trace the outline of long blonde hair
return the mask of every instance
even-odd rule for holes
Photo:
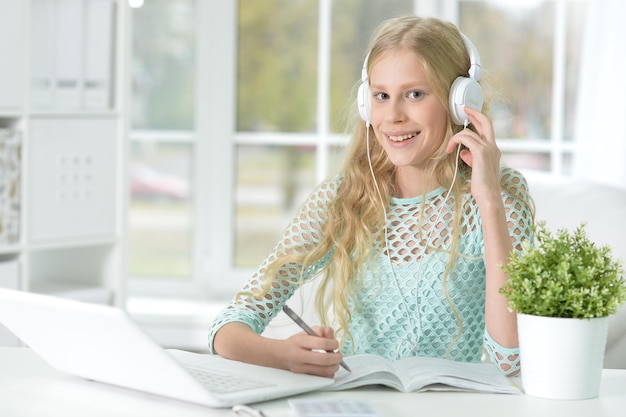
[[[384,246],[381,237],[386,223],[385,212],[376,187],[377,183],[385,205],[396,192],[394,180],[396,169],[376,140],[371,140],[369,147],[372,171],[376,179],[376,183],[372,179],[368,157],[367,138],[374,135],[363,121],[356,120],[356,105],[353,117],[355,126],[342,171],[342,181],[336,192],[336,196],[328,205],[321,233],[321,242],[305,251],[286,250],[279,254],[265,271],[264,286],[267,295],[275,281],[281,279],[278,272],[281,267],[287,265],[301,265],[301,272],[330,254],[316,298],[316,307],[324,325],[329,325],[329,310],[333,315],[341,343],[352,337],[348,329],[351,315],[348,305],[356,284],[354,279]],[[435,95],[447,110],[449,88],[457,76],[468,76],[470,59],[460,33],[454,25],[437,19],[408,16],[382,22],[370,45],[366,69],[368,74],[381,55],[390,50],[401,47],[413,51],[422,62],[430,85]],[[448,115],[448,125],[444,140],[427,164],[431,184],[426,184],[425,190],[437,184],[452,189],[456,214],[453,229],[453,242],[450,251],[454,255],[458,241],[462,194],[468,190],[467,180],[470,170],[461,160],[459,170],[460,180],[452,184],[457,153],[447,154],[445,150],[451,136],[464,127],[455,125]],[[444,283],[454,262],[452,255],[445,272]]]

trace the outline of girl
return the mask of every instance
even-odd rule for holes
[[[479,55],[454,25],[435,19],[425,19],[413,16],[384,21],[373,40],[363,70],[360,104],[362,117],[355,127],[345,163],[339,174],[321,184],[304,204],[274,250],[244,288],[218,316],[210,329],[210,350],[228,358],[305,373],[332,377],[345,354],[373,353],[392,359],[413,355],[432,356],[470,362],[480,362],[484,345],[498,368],[507,375],[519,373],[519,361],[516,318],[499,289],[508,277],[501,267],[506,263],[512,250],[520,250],[522,241],[531,238],[533,213],[524,178],[515,170],[500,167],[500,152],[496,144],[492,122],[480,109],[482,102],[473,106],[461,106],[459,121],[458,108],[450,104],[450,91],[457,76],[467,77]],[[319,337],[300,332],[284,340],[274,340],[259,335],[301,284],[316,277],[321,280],[316,302],[323,326],[315,329]]]

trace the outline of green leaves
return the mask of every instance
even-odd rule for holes
[[[544,222],[539,222],[535,228],[535,245],[525,242],[521,253],[513,253],[507,265],[502,267],[509,275],[509,280],[499,291],[508,298],[511,309],[519,313],[553,317],[584,318],[604,317],[613,314],[626,299],[626,289],[622,267],[619,261],[612,258],[611,249],[607,246],[599,246],[588,239],[583,222],[573,233],[565,229],[559,229],[554,235],[547,229]]]

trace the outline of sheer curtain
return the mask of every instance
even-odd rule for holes
[[[622,0],[597,0],[588,2],[588,12],[583,45],[575,135],[577,149],[573,167],[574,176],[626,189],[626,75],[623,70],[626,66],[626,53],[622,44],[626,38],[626,3]]]

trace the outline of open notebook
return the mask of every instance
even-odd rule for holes
[[[332,379],[300,374],[227,360],[218,356],[163,349],[151,339],[120,309],[114,307],[80,302],[49,296],[0,288],[0,321],[35,352],[53,367],[61,371],[87,379],[213,407],[225,407],[273,399],[315,390],[333,384]]]

